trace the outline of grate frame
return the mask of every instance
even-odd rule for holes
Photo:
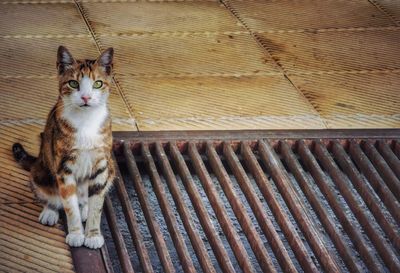
[[[372,272],[397,272],[400,268],[399,203],[400,129],[380,130],[335,130],[273,131],[256,130],[248,131],[177,131],[155,132],[114,132],[114,157],[117,167],[124,163],[133,184],[164,272],[197,272],[196,268],[206,272],[337,272],[363,272],[366,268]],[[121,205],[131,238],[124,237],[119,229],[111,199],[107,197],[104,208],[106,219],[112,235],[123,272],[135,272],[124,241],[132,239],[142,272],[156,272],[139,227],[136,212],[132,207],[123,178],[115,182],[115,191]],[[148,175],[173,243],[167,246],[164,235],[156,218],[142,179],[144,171]],[[106,245],[90,263],[104,266],[103,272],[113,272]],[[76,272],[81,272],[79,264],[87,263],[84,258],[88,249],[72,249]],[[193,179],[197,176],[214,212],[208,211]],[[222,202],[211,175],[215,176],[235,218],[227,214],[227,205]],[[207,248],[193,222],[193,218],[198,219],[204,236],[208,237]],[[267,214],[253,187],[257,187],[272,214]],[[189,198],[185,201],[178,186],[178,176]],[[164,192],[169,191],[176,205],[175,213]],[[243,206],[237,190],[247,201],[248,207]],[[180,261],[178,269],[172,262],[171,255]],[[221,226],[222,235],[216,232],[215,221]],[[252,264],[249,254],[254,255],[257,265]],[[193,248],[194,256],[189,256],[188,245]],[[189,199],[195,212],[190,211],[187,203]],[[277,234],[272,221],[277,225],[281,234]],[[305,197],[307,205],[298,192],[299,188]],[[255,182],[256,186],[250,182],[249,173]],[[232,178],[237,183],[238,187],[233,187]],[[326,246],[327,237],[332,248]],[[254,217],[249,218],[249,207]],[[118,177],[123,177],[118,167]],[[178,225],[184,226],[183,234]],[[171,254],[171,246],[177,251]],[[216,262],[211,260],[210,255],[216,258]],[[243,232],[244,236],[239,236],[238,231]],[[210,219],[210,213],[216,216]]]

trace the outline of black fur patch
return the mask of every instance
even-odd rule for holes
[[[33,177],[33,179],[38,186],[47,187],[52,188],[56,182],[56,181],[55,177],[51,174],[49,169],[46,167],[42,165],[41,165],[39,169],[41,170],[38,172],[34,172]]]
[[[100,168],[88,178],[91,180],[94,180],[96,177],[102,173],[107,170],[107,165],[106,167]]]
[[[13,155],[15,159],[25,170],[30,171],[30,170],[32,166],[35,163],[36,159],[37,158],[30,155],[24,150],[23,146],[19,143],[15,143],[12,147],[12,149]]]
[[[58,171],[57,170],[58,174],[64,173],[62,174],[72,174],[72,170],[66,166],[66,163],[72,161],[73,163],[76,159],[76,157],[72,156],[64,156],[61,161]]]
[[[88,189],[88,196],[91,197],[91,196],[99,194],[106,186],[107,183],[103,183],[105,184],[98,184],[90,185]]]
[[[15,143],[12,147],[13,154],[16,161],[18,162],[22,160],[28,155],[20,143]]]

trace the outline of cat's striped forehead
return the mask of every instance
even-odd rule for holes
[[[59,75],[59,81],[60,93],[64,95],[72,94],[73,90],[69,86],[69,82],[72,80],[78,81],[79,85],[83,84],[83,79],[89,79],[91,84],[96,81],[100,80],[102,82],[103,88],[101,88],[101,92],[110,91],[111,83],[111,76],[107,75],[103,66],[99,65],[98,61],[87,59],[82,60],[76,60],[63,74]]]
[[[88,76],[90,79],[95,80],[103,76],[104,72],[102,68],[100,67],[99,67],[98,63],[94,60],[84,59],[86,60],[78,60],[76,61],[76,65],[74,68],[74,76],[78,79],[80,79],[84,77],[84,76]]]
[[[67,71],[59,77],[60,84],[66,83],[70,80],[75,80],[80,82],[82,78],[87,77],[93,81],[100,80],[107,82],[109,81],[109,77],[105,73],[103,68],[94,60],[84,59],[86,60],[76,60],[76,63],[71,66]]]

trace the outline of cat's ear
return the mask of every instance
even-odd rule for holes
[[[97,60],[97,63],[102,67],[104,71],[107,75],[111,75],[112,65],[113,67],[113,60],[114,50],[113,48],[109,48],[102,52],[102,53]]]
[[[57,54],[57,67],[59,75],[63,74],[66,70],[70,69],[75,62],[75,61],[71,54],[66,47],[62,46],[59,46]]]

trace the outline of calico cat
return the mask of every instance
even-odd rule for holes
[[[113,64],[113,49],[109,48],[102,53],[97,60],[75,60],[65,47],[59,46],[57,57],[57,63],[59,86],[59,98],[48,116],[41,142],[40,152],[37,158],[28,154],[18,142],[13,145],[13,153],[16,160],[25,169],[31,172],[31,186],[38,199],[42,201],[44,205],[38,220],[44,225],[53,225],[57,223],[59,216],[59,209],[64,208],[67,217],[68,227],[68,234],[65,241],[71,246],[76,247],[83,245],[90,248],[99,248],[105,242],[100,230],[100,222],[104,198],[114,179],[115,171],[111,155],[112,147],[111,120],[108,107],[108,99],[112,80],[111,72]],[[86,221],[85,231],[81,224]]]

